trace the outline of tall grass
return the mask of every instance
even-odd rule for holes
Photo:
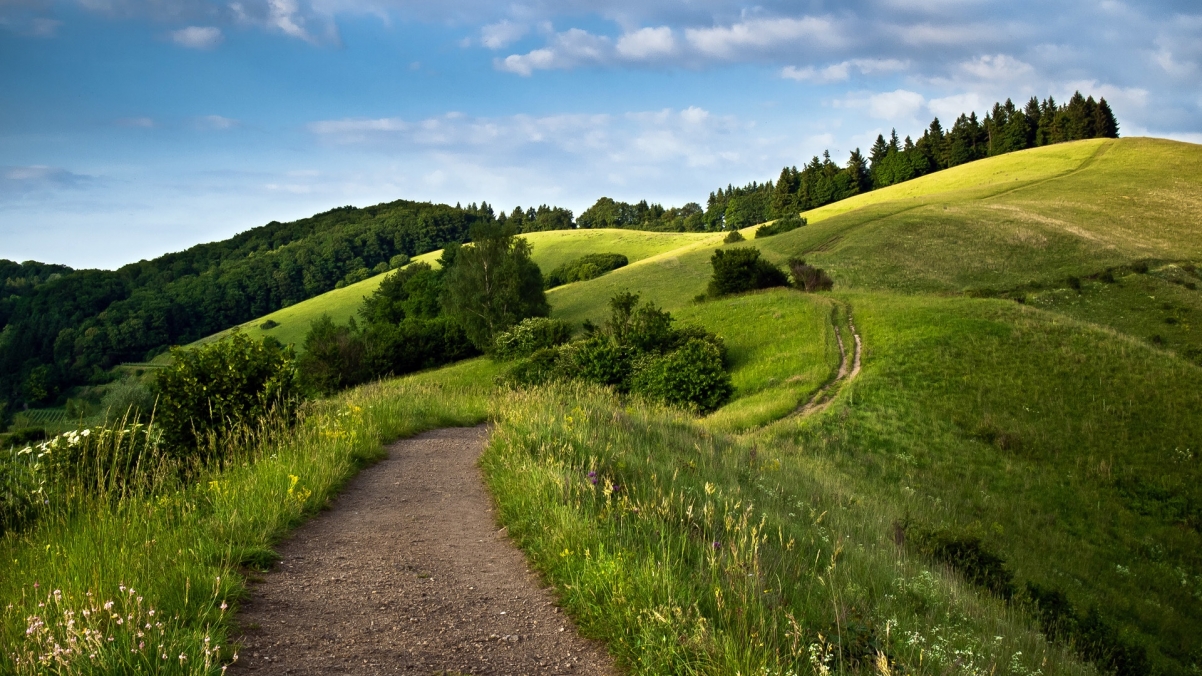
[[[272,545],[294,526],[321,508],[358,469],[382,457],[383,443],[435,427],[476,424],[487,416],[488,389],[476,383],[487,381],[492,366],[480,359],[448,370],[438,380],[428,374],[362,387],[331,400],[312,403],[303,410],[300,421],[291,427],[266,419],[229,443],[223,466],[181,468],[156,451],[153,433],[76,433],[73,447],[87,469],[46,477],[37,520],[27,527],[0,537],[0,646],[0,672],[73,674],[94,673],[215,674],[236,657],[230,645],[231,615],[244,595],[245,567],[261,567],[273,561]],[[109,470],[129,458],[141,458],[142,465],[117,472]]]
[[[842,483],[830,466],[790,445],[762,446],[710,433],[686,415],[580,385],[565,385],[511,395],[499,404],[498,423],[482,464],[508,530],[550,582],[586,634],[603,640],[632,674],[735,674],[868,673],[1062,674],[1087,672],[1027,628],[1000,602],[965,589],[951,577],[907,558],[891,539],[891,522],[901,514]]]

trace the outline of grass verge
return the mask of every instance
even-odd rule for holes
[[[487,360],[473,360],[444,370],[361,387],[307,408],[301,423],[291,430],[259,435],[230,453],[235,459],[222,469],[203,471],[184,482],[171,470],[141,491],[71,489],[50,505],[31,529],[0,538],[0,558],[7,573],[0,579],[0,672],[24,674],[142,673],[173,674],[217,673],[233,656],[230,646],[231,616],[244,592],[244,568],[268,565],[275,559],[270,547],[289,530],[322,508],[345,482],[362,467],[382,457],[384,443],[432,428],[475,424],[486,419],[494,367]]]

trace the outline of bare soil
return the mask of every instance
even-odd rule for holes
[[[494,503],[485,488],[476,462],[488,435],[486,426],[433,431],[391,446],[388,458],[359,474],[329,511],[302,526],[278,550],[283,559],[251,589],[251,597],[238,614],[244,634],[235,670],[271,674],[614,674],[612,661],[599,644],[582,639],[494,519]]]

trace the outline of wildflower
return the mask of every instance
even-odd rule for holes
[[[713,548],[716,550],[720,549],[721,545],[720,541],[714,541],[712,544]]]
[[[228,606],[226,602],[224,601],[220,604],[220,609],[223,611],[227,610]]]

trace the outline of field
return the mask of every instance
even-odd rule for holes
[[[314,436],[296,442],[285,469],[263,461],[230,470],[242,501],[229,503],[258,514],[248,476],[279,483],[288,471],[326,496],[367,461],[384,440],[450,420],[496,423],[482,465],[503,522],[587,635],[600,639],[632,674],[1011,674],[1202,673],[1202,147],[1154,139],[1082,141],[1003,155],[869,193],[807,213],[809,226],[764,239],[721,245],[720,235],[662,235],[627,231],[565,231],[527,235],[544,271],[585,253],[625,253],[632,264],[598,278],[549,290],[553,317],[579,322],[604,319],[607,301],[616,291],[630,290],[672,312],[678,322],[700,324],[725,340],[732,368],[735,398],[704,419],[602,389],[563,384],[514,392],[493,385],[500,366],[484,358],[363,388],[321,406],[358,406],[373,414],[352,454]],[[242,539],[231,538],[234,507],[180,518],[140,503],[114,517],[101,508],[84,524],[63,512],[23,538],[4,539],[0,555],[22,561],[22,572],[0,587],[0,604],[23,597],[35,578],[70,583],[73,594],[113,586],[117,574],[85,581],[76,557],[108,555],[137,573],[140,587],[161,576],[161,598],[172,599],[186,565],[198,577],[236,574],[248,550],[261,550],[320,503],[274,512]],[[711,253],[719,246],[754,246],[780,264],[794,255],[828,270],[834,292],[804,294],[790,288],[699,301],[709,278]],[[118,519],[157,519],[152,528],[199,528],[206,563],[162,563],[181,569],[151,570],[131,542],[98,552],[94,543],[123,529],[149,534]],[[282,324],[268,334],[299,343],[310,321],[324,312],[346,319],[378,277],[293,306],[269,316]],[[832,389],[834,403],[813,415],[797,412],[839,370],[835,329],[853,321],[864,342],[862,372]],[[300,456],[331,464],[323,476],[302,475]],[[226,626],[177,599],[165,603]]]

